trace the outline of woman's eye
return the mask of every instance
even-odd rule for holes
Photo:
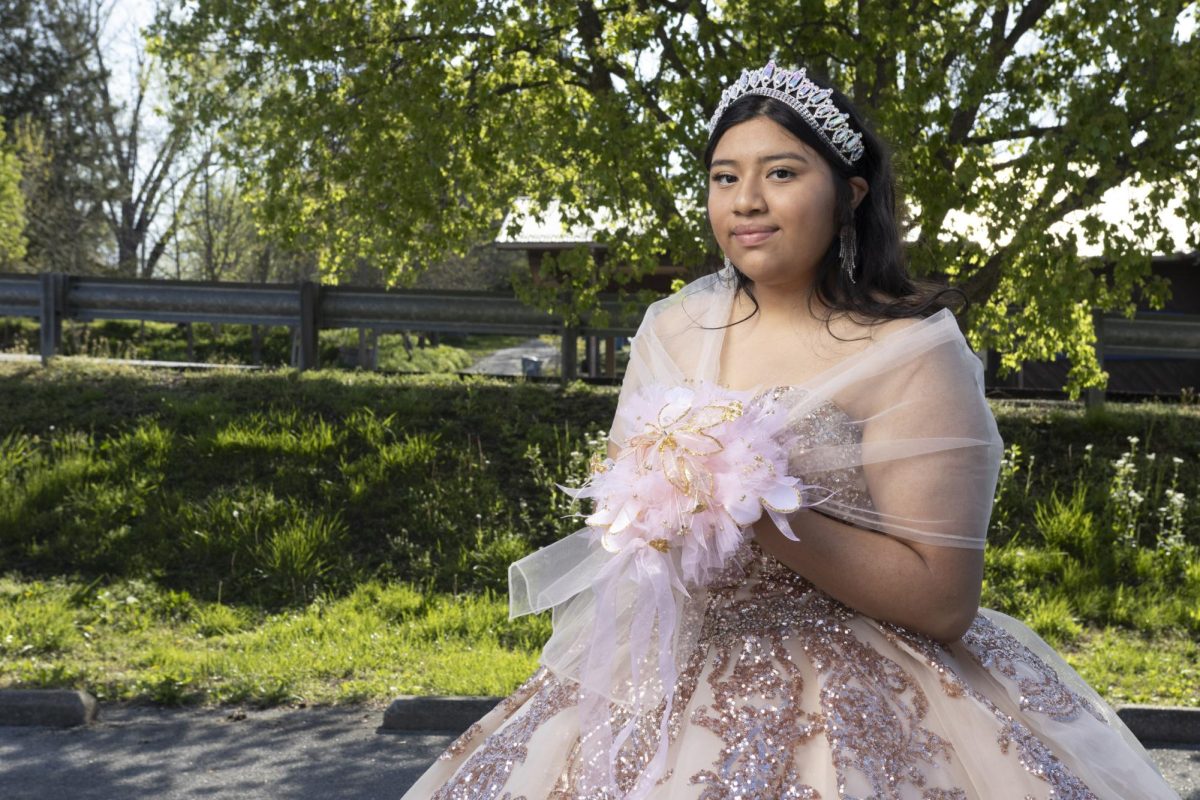
[[[778,177],[782,179],[786,179],[794,176],[796,173],[792,170],[786,168],[779,167],[772,169],[769,175]]]
[[[726,173],[713,174],[711,181],[720,185],[727,185],[734,180],[734,176]]]

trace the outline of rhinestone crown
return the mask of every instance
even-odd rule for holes
[[[850,116],[839,111],[830,98],[831,90],[818,88],[807,76],[804,68],[794,71],[778,69],[772,59],[764,67],[752,71],[744,69],[739,79],[724,89],[719,103],[708,125],[710,135],[729,105],[741,97],[750,94],[766,96],[782,101],[797,112],[848,166],[859,159],[864,151],[861,134],[850,127]]]

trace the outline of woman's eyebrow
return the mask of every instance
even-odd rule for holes
[[[797,160],[807,162],[808,161],[807,157],[799,153],[793,152],[784,152],[782,153],[774,154],[765,156],[759,159],[760,163],[763,162],[781,160]]]
[[[761,164],[769,161],[788,160],[797,160],[808,163],[807,157],[799,153],[791,152],[785,152],[781,153],[773,154],[762,156],[758,160]],[[729,159],[721,159],[711,162],[712,166],[735,166],[737,162]]]

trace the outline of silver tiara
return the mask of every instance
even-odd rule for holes
[[[719,103],[708,125],[710,136],[728,106],[744,95],[752,94],[770,97],[784,102],[796,111],[848,166],[860,158],[864,151],[861,134],[850,127],[850,116],[839,111],[830,98],[832,90],[818,88],[807,76],[804,68],[794,71],[778,69],[772,59],[763,68],[750,71],[744,69],[739,79],[724,90]]]

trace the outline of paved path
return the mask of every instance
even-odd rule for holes
[[[514,347],[501,349],[481,359],[466,370],[468,372],[495,375],[523,375],[521,357],[530,356],[542,359],[541,375],[548,375],[551,371],[558,372],[562,354],[556,344],[548,344],[537,338],[532,338]]]
[[[264,368],[260,365],[233,364],[198,362],[105,358],[82,356],[67,356],[57,355],[58,359],[69,359],[73,362],[86,362],[108,364],[118,364],[130,366],[144,366],[169,368],[255,370],[260,370]],[[41,356],[36,354],[24,354],[0,353],[0,361],[13,362],[41,362]]]
[[[103,706],[100,720],[86,728],[64,729],[0,727],[0,796],[6,800],[115,800],[201,798],[216,800],[325,800],[332,798],[397,799],[456,736],[448,733],[400,733],[380,731],[383,708],[332,708],[250,711],[241,720],[229,710],[180,710]],[[1184,800],[1200,800],[1200,745],[1150,748],[1153,756]]]

